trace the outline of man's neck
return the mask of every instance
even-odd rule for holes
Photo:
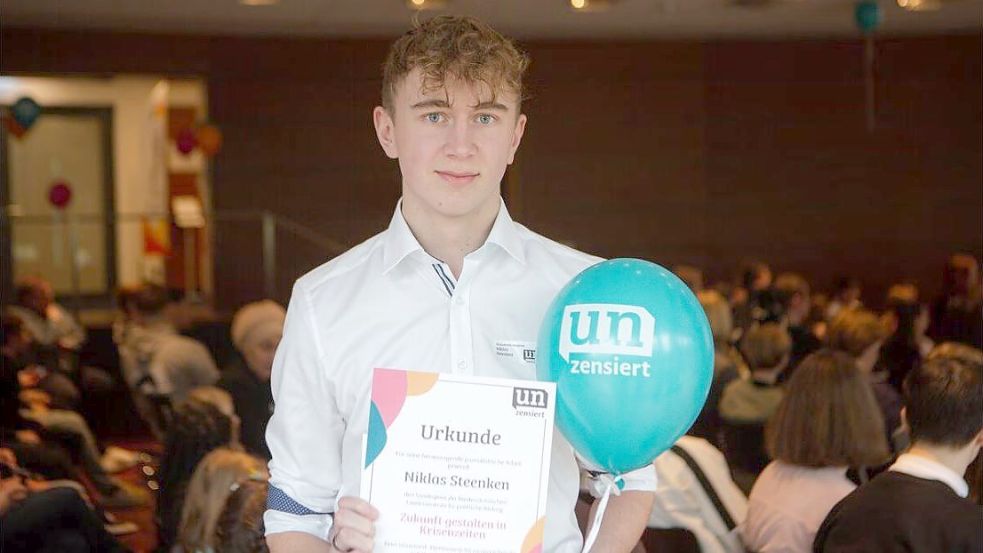
[[[960,476],[964,475],[969,465],[975,458],[978,453],[979,449],[971,445],[958,448],[943,446],[938,446],[921,442],[916,442],[907,453],[913,455],[935,461],[947,467]]]
[[[413,234],[426,252],[449,266],[455,278],[460,278],[465,256],[481,247],[487,239],[498,213],[500,203],[484,206],[475,212],[458,217],[447,217],[436,215],[431,211],[417,208],[415,202],[403,200],[402,207],[402,214]]]

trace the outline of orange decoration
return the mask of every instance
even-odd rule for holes
[[[8,115],[4,115],[2,119],[3,119],[3,124],[7,131],[19,140],[26,132],[26,130],[12,117]]]
[[[196,135],[198,146],[205,155],[211,157],[218,153],[222,144],[222,135],[217,127],[210,125],[204,125],[198,129]]]

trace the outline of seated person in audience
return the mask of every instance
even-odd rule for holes
[[[273,410],[273,399],[270,383],[274,354],[282,336],[286,310],[270,299],[246,305],[237,312],[232,321],[231,332],[233,343],[241,355],[230,367],[224,369],[217,386],[230,392],[235,405],[235,410],[241,420],[241,441],[246,450],[265,459],[271,458],[265,439],[266,427]]]
[[[741,343],[741,349],[751,371],[747,377],[731,381],[722,392],[719,409],[722,422],[724,450],[738,482],[748,491],[752,482],[768,462],[764,447],[764,425],[777,409],[784,393],[780,383],[781,375],[788,363],[791,346],[791,340],[785,328],[775,322],[753,326],[747,331]]]
[[[195,469],[188,486],[182,510],[178,544],[185,552],[216,551],[215,534],[217,521],[230,495],[247,480],[267,481],[268,475],[265,462],[258,458],[238,450],[223,447],[214,450],[204,457]]]
[[[889,455],[880,414],[869,385],[851,357],[841,352],[821,350],[805,358],[787,383],[784,399],[766,429],[766,445],[773,460],[755,482],[749,498],[747,517],[740,528],[743,542],[749,550],[761,553],[810,551],[815,533],[831,508],[857,486],[847,477],[848,467],[861,468],[880,465],[888,460]]]
[[[889,439],[900,425],[901,397],[888,381],[888,372],[878,365],[880,350],[887,332],[882,322],[874,313],[862,308],[845,310],[832,321],[829,328],[828,345],[831,349],[841,351],[851,356],[862,373],[867,377],[880,409],[885,427],[885,436]]]
[[[863,307],[861,300],[862,290],[862,286],[860,280],[854,277],[844,276],[837,279],[833,293],[826,307],[825,316],[826,320],[831,322],[842,312]]]
[[[156,434],[161,435],[162,424],[146,397],[166,396],[172,404],[182,401],[192,388],[214,384],[219,379],[219,372],[211,355],[205,346],[199,342],[178,333],[165,314],[169,299],[165,288],[147,283],[134,293],[121,296],[124,321],[116,335],[122,373],[139,409]]]
[[[741,357],[732,344],[733,324],[730,306],[722,294],[714,290],[705,290],[698,293],[697,297],[707,316],[714,342],[714,373],[707,399],[696,421],[689,431],[690,435],[704,438],[719,447],[721,423],[719,412],[719,401],[724,388],[727,384],[737,378],[745,368]]]
[[[966,498],[969,491],[963,475],[983,445],[983,352],[976,350],[951,356],[935,356],[913,369],[905,381],[905,419],[911,433],[912,445],[887,471],[880,474],[838,503],[829,514],[817,534],[814,545],[815,552],[861,551],[894,552],[983,552],[983,510]]]
[[[174,418],[166,436],[159,474],[160,488],[157,505],[158,535],[159,551],[169,551],[176,542],[181,513],[188,482],[196,466],[210,452],[221,447],[239,447],[236,436],[237,423],[234,414],[230,414],[232,401],[223,390],[212,388],[208,397],[199,390],[195,390],[187,399],[177,405],[174,410]],[[224,405],[211,400],[225,396]]]
[[[266,481],[247,480],[243,482],[231,494],[218,520],[215,536],[216,552],[229,553],[267,553],[268,549],[264,535],[265,531],[263,517],[267,505],[268,485]]]
[[[773,275],[769,266],[763,262],[757,261],[746,261],[742,266],[739,278],[739,285],[735,290],[731,300],[734,316],[734,325],[738,332],[738,338],[755,323],[774,322],[778,320],[780,307],[776,301],[772,287],[773,281]]]
[[[78,353],[86,338],[85,330],[68,311],[54,301],[54,294],[50,283],[39,277],[22,279],[17,285],[15,293],[16,304],[8,306],[7,312],[21,320],[31,339],[31,362],[38,366],[39,386],[51,396],[57,407],[71,409],[78,405],[80,398],[79,390],[73,381],[78,365]]]
[[[878,367],[888,372],[888,382],[900,393],[903,380],[908,373],[921,362],[934,346],[934,342],[926,335],[929,321],[927,309],[919,301],[917,287],[911,284],[895,284],[888,290],[887,309],[882,318],[889,335],[880,349]]]
[[[788,378],[801,360],[821,347],[821,341],[814,333],[809,317],[811,306],[810,287],[805,278],[796,273],[787,272],[779,275],[775,280],[774,286],[776,298],[781,304],[785,323],[792,343],[788,368],[783,374],[783,380]]]
[[[706,440],[690,436],[684,436],[676,442],[672,449],[660,455],[654,463],[659,484],[655,493],[655,499],[648,524],[648,528],[684,528],[693,534],[702,553],[743,553],[743,548],[735,529],[744,520],[747,510],[747,499],[731,478],[730,471],[722,453]]]
[[[8,427],[13,431],[14,447],[19,448],[19,444],[46,446],[47,452],[39,452],[41,457],[58,462],[59,454],[51,442],[56,443],[68,450],[80,463],[87,476],[101,496],[101,504],[106,507],[124,508],[142,505],[147,499],[144,494],[110,477],[102,465],[102,458],[95,438],[86,420],[74,411],[52,408],[50,398],[45,391],[29,387],[37,382],[33,369],[26,366],[25,355],[30,348],[31,338],[18,318],[7,315],[2,319],[2,347],[3,361],[1,382],[2,394],[4,434],[9,435]]]
[[[964,343],[983,350],[983,281],[980,277],[980,264],[976,258],[968,254],[953,254],[947,262],[943,276],[943,292],[932,302],[930,327],[928,334],[937,342],[952,341]]]
[[[126,551],[104,527],[102,521],[86,502],[78,487],[70,486],[50,486],[46,483],[26,480],[13,453],[6,449],[0,449],[0,540],[0,551],[35,551],[57,553],[121,552]]]

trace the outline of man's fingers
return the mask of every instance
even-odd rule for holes
[[[351,528],[340,528],[332,541],[332,545],[337,549],[343,552],[358,553],[372,553],[374,542],[373,538],[362,533],[355,531]]]
[[[350,509],[343,508],[335,513],[333,524],[339,528],[339,532],[343,530],[349,530],[349,533],[357,533],[370,537],[374,536],[375,531],[374,524],[372,520],[355,511]]]
[[[375,521],[378,517],[378,510],[369,503],[361,498],[351,496],[341,497],[338,502],[339,510],[351,510],[370,520]]]

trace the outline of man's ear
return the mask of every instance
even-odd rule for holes
[[[979,447],[983,447],[983,429],[980,429],[982,430],[978,433],[974,439],[974,445],[978,446]]]
[[[514,161],[515,154],[521,142],[527,120],[527,116],[524,114],[520,114],[517,120],[513,133],[508,160],[508,164],[511,165]]]
[[[395,136],[394,121],[386,109],[381,106],[376,106],[373,111],[373,120],[378,140],[384,151],[387,156],[392,159],[398,158],[398,150],[396,145]]]
[[[906,427],[908,427],[906,411],[906,407],[902,407],[900,413],[900,422],[901,426]]]

